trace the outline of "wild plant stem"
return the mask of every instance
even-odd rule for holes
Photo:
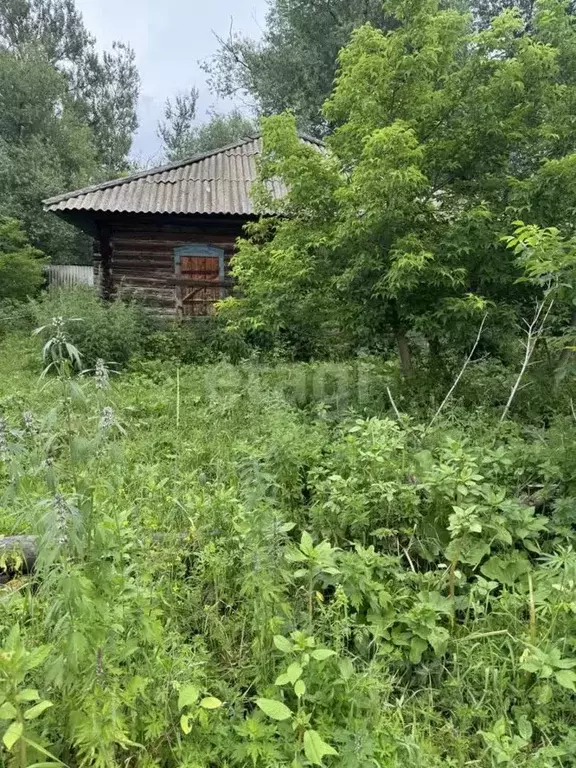
[[[450,389],[426,429],[430,429],[439,416],[452,395],[457,386],[471,361],[479,343],[484,326],[488,315],[485,314],[480,325],[475,342],[459,373]]]
[[[458,558],[455,558],[452,562],[450,566],[449,575],[449,595],[451,600],[454,600],[455,596],[455,573],[457,566],[458,562]]]
[[[176,372],[177,380],[176,406],[176,427],[179,431],[180,423],[180,409],[181,405],[180,392],[180,368],[178,367]]]
[[[313,624],[313,592],[314,576],[312,571],[309,581],[308,594],[308,614],[309,624],[310,630],[312,630]]]
[[[512,389],[500,420],[500,424],[505,421],[513,401],[519,389],[522,380],[528,367],[538,340],[543,332],[545,323],[549,313],[554,303],[553,299],[549,305],[545,315],[540,323],[540,318],[545,304],[545,300],[538,304],[536,313],[534,319],[528,326],[525,354],[522,366],[518,376]]]
[[[386,387],[388,396],[392,406],[394,412],[397,419],[400,420],[401,417],[399,412],[392,395],[390,388],[388,386]]]
[[[531,643],[536,644],[537,629],[536,626],[536,618],[535,603],[533,585],[532,575],[528,573],[529,601],[530,631]]]
[[[28,763],[27,758],[27,745],[23,733],[20,737],[20,764],[21,768],[27,768]],[[21,714],[19,716],[19,721],[22,727],[23,731],[25,725],[24,720]]]

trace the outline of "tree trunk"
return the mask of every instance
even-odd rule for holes
[[[395,332],[395,336],[398,348],[400,359],[401,369],[404,377],[409,378],[413,375],[412,355],[408,341],[405,332],[401,329],[397,329]]]

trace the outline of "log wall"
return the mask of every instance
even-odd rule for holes
[[[174,249],[181,246],[197,243],[223,249],[225,253],[225,282],[221,287],[228,293],[231,283],[229,270],[230,260],[234,252],[236,239],[241,235],[246,220],[237,217],[178,220],[170,217],[133,217],[126,215],[105,222],[101,228],[101,241],[95,246],[95,272],[101,275],[106,273],[103,262],[106,252],[110,252],[111,264],[111,290],[115,296],[137,298],[166,314],[176,314],[179,282],[175,275],[174,258]],[[109,249],[101,247],[103,237],[108,239]],[[101,279],[100,288],[105,293],[106,289]]]

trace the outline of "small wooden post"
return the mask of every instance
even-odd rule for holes
[[[113,251],[111,241],[110,230],[108,226],[101,224],[99,228],[100,256],[101,261],[100,280],[100,284],[101,298],[106,301],[111,301],[114,296],[114,285],[112,264],[113,258]]]
[[[184,313],[183,302],[184,289],[180,285],[176,285],[174,289],[176,316],[181,319]],[[174,273],[176,278],[180,278],[182,274],[181,265],[181,248],[174,248]]]

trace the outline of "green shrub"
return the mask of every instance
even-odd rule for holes
[[[24,301],[27,297],[35,295],[43,284],[43,253],[31,246],[19,222],[15,219],[0,218],[0,300]]]
[[[31,331],[34,327],[35,319],[34,305],[28,302],[22,302],[12,299],[0,300],[0,339],[12,333]]]
[[[155,359],[163,361],[169,361],[184,365],[202,364],[214,362],[220,359],[225,359],[235,362],[250,357],[254,351],[242,335],[228,331],[218,318],[211,317],[166,322],[149,336],[142,356],[148,360]]]
[[[84,366],[88,368],[93,366],[98,358],[118,366],[126,365],[132,356],[143,354],[147,341],[154,327],[153,322],[140,305],[119,300],[109,304],[103,303],[92,288],[78,286],[74,288],[59,289],[50,291],[39,301],[34,304],[36,325],[50,324],[52,318],[61,316],[67,321],[67,332],[69,339],[80,351]]]

